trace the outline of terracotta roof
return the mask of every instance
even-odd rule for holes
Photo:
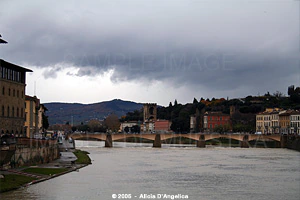
[[[214,116],[221,116],[219,115],[224,116],[229,116],[229,114],[225,114],[221,112],[213,112],[207,111],[209,112],[205,112],[205,115]]]

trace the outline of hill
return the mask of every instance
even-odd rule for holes
[[[46,114],[49,118],[48,118],[50,125],[57,124],[65,124],[68,122],[75,125],[84,122],[88,121],[91,119],[97,119],[101,120],[110,114],[113,113],[119,116],[119,117],[124,115],[128,112],[134,111],[142,108],[143,104],[129,101],[125,101],[118,99],[114,99],[114,100],[96,103],[90,104],[68,103],[44,103],[45,106],[48,110]]]

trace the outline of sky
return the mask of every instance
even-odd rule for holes
[[[191,103],[194,98],[237,98],[252,95],[262,95],[268,92],[273,93],[277,91],[287,94],[287,87],[291,85],[300,86],[299,41],[299,18],[300,2],[293,0],[154,0],[109,0],[63,1],[17,0],[0,0],[0,34],[9,44],[0,44],[0,58],[12,63],[31,69],[33,73],[27,73],[26,95],[36,95],[44,103],[54,102],[85,103],[93,103],[115,99],[119,99],[145,103],[156,103],[165,106],[176,99],[180,103]]]

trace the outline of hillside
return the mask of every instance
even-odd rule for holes
[[[91,119],[97,119],[101,120],[110,114],[113,113],[119,116],[119,117],[124,115],[128,112],[143,108],[142,107],[142,104],[129,101],[125,101],[117,99],[108,101],[91,104],[67,103],[46,103],[44,104],[48,110],[46,114],[49,120],[50,125],[57,124],[64,124],[68,122],[71,124],[80,124],[81,122],[85,122]]]

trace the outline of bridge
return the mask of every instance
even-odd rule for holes
[[[74,140],[81,139],[89,140],[87,139],[95,139],[105,141],[105,147],[113,147],[113,141],[123,140],[129,138],[141,138],[153,141],[153,147],[161,148],[162,141],[169,139],[180,137],[184,138],[188,138],[196,141],[196,146],[202,148],[200,147],[205,147],[205,141],[217,139],[222,138],[226,138],[230,140],[235,140],[240,141],[240,147],[245,148],[249,148],[249,142],[254,140],[267,141],[277,141],[281,148],[285,148],[287,141],[287,136],[283,135],[266,135],[244,134],[205,134],[201,133],[179,134],[104,134],[106,133],[98,134],[88,134],[74,133],[69,136]]]

